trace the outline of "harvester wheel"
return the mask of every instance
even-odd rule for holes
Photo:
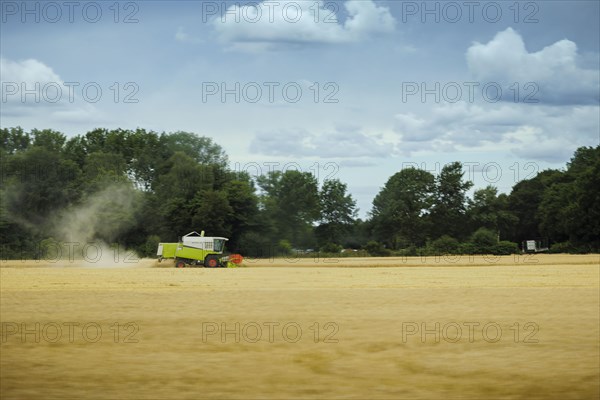
[[[185,263],[185,262],[181,260],[177,260],[175,264],[176,266],[176,268],[184,268],[186,264]]]
[[[209,255],[205,258],[204,265],[204,266],[210,268],[214,268],[219,266],[219,259],[217,256],[213,255]]]

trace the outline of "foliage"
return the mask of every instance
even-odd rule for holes
[[[574,252],[574,249],[572,244],[568,241],[564,242],[561,242],[552,244],[549,249],[550,254],[551,253],[570,253]]]
[[[369,241],[364,247],[365,250],[372,256],[388,256],[391,254],[390,250],[385,248],[383,244],[375,241]]]
[[[516,254],[519,252],[519,248],[517,243],[512,242],[508,241],[499,241],[498,243],[494,245],[492,252],[493,254],[498,255],[505,255]]]
[[[447,235],[443,235],[431,243],[431,247],[436,255],[457,254],[459,249],[459,244],[458,240],[454,238]]]
[[[567,170],[563,173],[545,190],[538,208],[541,221],[539,227],[542,234],[553,238],[557,241],[570,241],[573,246],[583,250],[588,249],[595,251],[600,250],[600,145],[595,148],[583,147],[576,151],[568,166]]]
[[[431,216],[433,231],[433,236],[438,237],[444,235],[448,235],[454,237],[464,238],[466,233],[463,227],[467,224],[467,201],[466,192],[473,186],[472,182],[463,180],[462,164],[458,162],[454,162],[444,166],[440,174],[436,179],[436,186],[434,192],[434,203],[431,212]]]
[[[508,203],[508,196],[504,194],[498,194],[498,190],[492,186],[489,186],[475,191],[473,199],[470,203],[468,214],[471,221],[472,227],[477,229],[483,227],[496,233],[501,237],[506,237],[514,230],[513,227],[518,220],[509,208]]]
[[[320,251],[324,253],[340,253],[343,248],[342,246],[334,243],[329,242],[324,245],[320,248]]]
[[[542,200],[544,193],[548,187],[558,180],[563,173],[556,170],[547,170],[541,172],[533,178],[520,181],[513,187],[508,199],[508,208],[516,218],[516,222],[513,226],[513,230],[510,233],[511,240],[519,242],[525,240],[540,237],[539,227],[541,223],[541,216],[538,208]]]
[[[259,202],[259,206],[263,210],[262,217],[268,235],[273,243],[282,238],[289,240],[294,246],[307,247],[312,243],[312,225],[319,217],[319,199],[317,181],[313,175],[307,172],[301,172],[294,170],[282,171],[272,171],[265,175],[257,177],[257,181],[262,191]]]
[[[473,244],[475,253],[478,254],[492,254],[494,251],[494,247],[498,242],[496,234],[492,231],[486,228],[480,228],[471,236],[470,241]]]
[[[324,181],[319,193],[320,217],[321,224],[315,230],[319,242],[328,244],[333,243],[340,243],[342,237],[350,231],[357,214],[356,202],[349,193],[347,195],[347,185],[336,179]]]
[[[434,177],[431,173],[413,168],[407,168],[393,175],[375,198],[373,202],[373,209],[371,213],[374,227],[374,237],[388,244],[394,248],[398,248],[399,241],[403,240],[419,245],[424,245],[429,223],[426,217],[433,202]]]
[[[287,240],[283,239],[278,242],[276,255],[288,255],[292,253],[292,246],[290,242]]]
[[[0,214],[1,258],[31,258],[49,256],[44,252],[70,236],[84,235],[86,240],[101,240],[134,249],[142,256],[153,256],[159,241],[170,242],[193,230],[230,238],[228,249],[252,257],[267,257],[290,254],[294,250],[319,249],[334,253],[344,248],[364,248],[369,254],[383,256],[393,254],[405,256],[437,254],[510,254],[518,251],[517,242],[543,238],[550,243],[552,252],[598,252],[600,245],[600,146],[578,148],[564,170],[547,170],[515,184],[509,194],[500,193],[492,186],[476,189],[471,199],[466,193],[474,184],[465,180],[460,162],[446,164],[438,175],[414,168],[403,169],[392,175],[376,195],[367,221],[357,219],[356,203],[346,184],[335,178],[320,183],[312,173],[292,170],[271,172],[257,176],[231,171],[223,148],[212,139],[189,132],[159,133],[153,131],[98,128],[75,137],[49,129],[25,131],[19,127],[0,129]]]
[[[146,239],[145,243],[137,249],[138,254],[143,257],[151,257],[155,256],[157,251],[158,245],[161,241],[159,236],[155,235],[149,235]]]

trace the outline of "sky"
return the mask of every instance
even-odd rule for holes
[[[447,162],[463,161],[466,178],[474,182],[476,189],[491,184],[507,194],[515,183],[547,168],[564,168],[577,147],[600,145],[600,1],[356,1],[154,1],[93,2],[1,1],[0,35],[1,126],[60,130],[70,138],[96,128],[146,129],[162,132],[188,131],[213,138],[228,154],[232,168],[253,174],[294,169],[313,173],[320,182],[336,178],[346,183],[358,205],[361,218],[368,216],[373,198],[394,173],[413,166],[438,173]]]

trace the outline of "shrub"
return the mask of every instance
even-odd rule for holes
[[[424,257],[436,255],[437,253],[431,245],[432,244],[428,243],[425,246],[417,248],[416,251],[416,255],[419,256]]]
[[[417,249],[417,247],[413,245],[409,246],[409,247],[401,249],[395,252],[393,255],[406,257],[407,256],[417,256],[421,249]]]
[[[488,229],[484,228],[479,228],[471,237],[470,241],[474,246],[475,253],[480,254],[492,254],[497,243],[497,235],[493,232]]]
[[[247,257],[263,257],[265,258],[272,257],[274,252],[274,247],[267,237],[256,232],[247,232],[242,235],[235,248],[227,247],[228,250],[234,252],[239,253]]]
[[[434,254],[438,255],[451,254],[457,254],[460,246],[458,241],[450,236],[446,235],[445,234],[431,243],[431,246],[433,250]]]
[[[549,252],[552,253],[571,253],[573,249],[571,242],[567,241],[565,242],[555,243],[550,246]]]
[[[517,243],[512,242],[508,241],[501,241],[499,242],[493,246],[493,254],[498,255],[506,255],[515,254],[519,252],[519,248]]]
[[[149,235],[144,243],[137,250],[139,254],[143,257],[156,257],[157,248],[160,241],[160,237],[156,235]]]
[[[277,255],[289,255],[292,251],[292,246],[290,242],[289,241],[284,239],[279,241],[277,247]]]
[[[369,241],[364,247],[365,250],[372,256],[388,256],[391,254],[389,250],[385,248],[383,244],[375,241]]]
[[[584,254],[595,253],[599,252],[598,246],[593,243],[583,244],[577,245],[570,241],[565,241],[567,242],[555,243],[550,246],[549,253],[561,253],[580,254]]]
[[[475,245],[473,243],[467,242],[465,243],[461,243],[459,246],[458,250],[458,254],[471,255],[476,254],[477,250]]]
[[[340,253],[341,249],[342,251],[342,246],[331,242],[327,243],[321,247],[320,251],[324,253]]]

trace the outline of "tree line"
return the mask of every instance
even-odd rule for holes
[[[456,162],[445,165],[437,176],[421,169],[407,168],[393,174],[374,198],[367,220],[358,219],[356,203],[345,184],[336,178],[318,182],[314,174],[294,170],[269,172],[258,176],[230,169],[228,158],[222,147],[211,139],[187,132],[159,133],[145,130],[97,129],[69,138],[64,134],[50,129],[25,131],[19,127],[0,129],[1,180],[0,185],[0,228],[2,259],[43,257],[43,244],[49,240],[97,240],[135,250],[141,256],[153,256],[159,242],[173,242],[192,230],[204,230],[207,235],[229,237],[228,250],[251,256],[287,255],[299,249],[338,253],[343,249],[359,249],[372,255],[467,254],[487,253],[506,254],[517,252],[523,239],[548,239],[552,252],[598,252],[600,241],[600,147],[579,147],[564,170],[547,170],[515,184],[510,194],[500,193],[490,185],[467,195],[473,184],[465,179],[462,163]]]

